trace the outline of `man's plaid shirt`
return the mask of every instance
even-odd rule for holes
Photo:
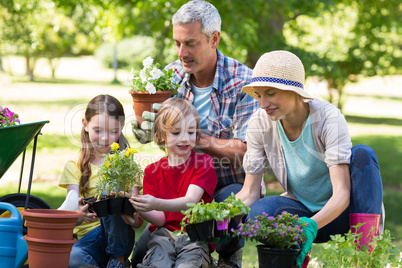
[[[203,132],[219,139],[238,139],[244,142],[249,119],[254,112],[260,107],[257,101],[245,93],[241,92],[242,87],[250,82],[252,77],[252,70],[238,61],[224,55],[217,49],[217,66],[212,91],[210,97],[212,103],[213,111],[208,118],[207,129],[202,129]],[[238,156],[235,165],[229,164],[227,159],[214,159],[215,167],[218,179],[218,183],[217,188],[236,182],[240,183],[244,183],[244,172],[241,166],[242,162]],[[177,97],[186,99],[193,103],[194,96],[191,91],[190,74],[184,72],[180,61],[175,61],[167,66],[166,69],[173,69],[176,74],[172,81],[180,86]]]

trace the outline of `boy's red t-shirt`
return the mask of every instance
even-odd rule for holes
[[[205,189],[202,198],[206,204],[213,200],[213,193],[217,184],[217,178],[212,157],[205,154],[200,154],[193,151],[187,161],[181,165],[177,166],[169,166],[167,158],[166,156],[158,161],[147,166],[144,172],[143,187],[143,193],[144,195],[148,194],[158,198],[167,199],[171,199],[185,196],[188,188],[191,183]],[[166,220],[164,227],[171,231],[180,230],[180,223],[184,216],[181,212],[165,212]],[[148,228],[151,232],[156,229],[156,225],[152,225]]]

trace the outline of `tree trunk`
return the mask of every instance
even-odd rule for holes
[[[286,49],[285,38],[283,32],[285,21],[279,11],[273,10],[270,17],[268,19],[262,18],[260,21],[258,31],[258,45],[253,48],[247,51],[247,56],[246,65],[253,68],[261,55],[267,52],[272,51],[278,49]]]
[[[54,61],[57,59],[53,58],[48,58],[48,62],[51,70],[51,78],[54,79],[55,79],[56,63]]]
[[[0,53],[0,72],[4,72],[3,65],[2,56]]]
[[[117,77],[118,65],[117,50],[117,46],[115,43],[113,46],[113,60],[112,64],[114,72],[114,78],[112,82],[113,83],[119,83]]]
[[[155,57],[155,61],[158,62],[162,62],[165,64],[169,64],[166,62],[164,62],[164,53],[165,45],[166,47],[165,41],[171,29],[170,24],[167,25],[167,27],[165,23],[165,26],[163,30],[160,35],[155,39],[156,41],[157,53]]]
[[[27,75],[30,76],[30,81],[34,81],[34,70],[36,63],[36,59],[35,57],[31,58],[29,54],[27,54],[25,55],[26,63]]]
[[[29,54],[27,54],[25,55],[26,67],[26,75],[30,76],[31,75],[30,72],[30,58]]]

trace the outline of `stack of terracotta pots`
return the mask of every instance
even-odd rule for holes
[[[28,245],[28,262],[30,268],[57,267],[68,267],[71,249],[73,245],[77,240],[73,237],[73,230],[80,215],[78,212],[50,209],[32,209],[28,210],[24,210],[20,213],[24,216],[27,228],[27,233],[24,237]]]

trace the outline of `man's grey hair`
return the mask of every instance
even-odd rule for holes
[[[205,34],[209,40],[213,33],[221,31],[221,19],[218,10],[211,3],[201,0],[192,0],[180,7],[180,9],[173,15],[172,20],[172,25],[179,24],[187,24],[192,23],[197,21],[201,22],[201,33]]]

